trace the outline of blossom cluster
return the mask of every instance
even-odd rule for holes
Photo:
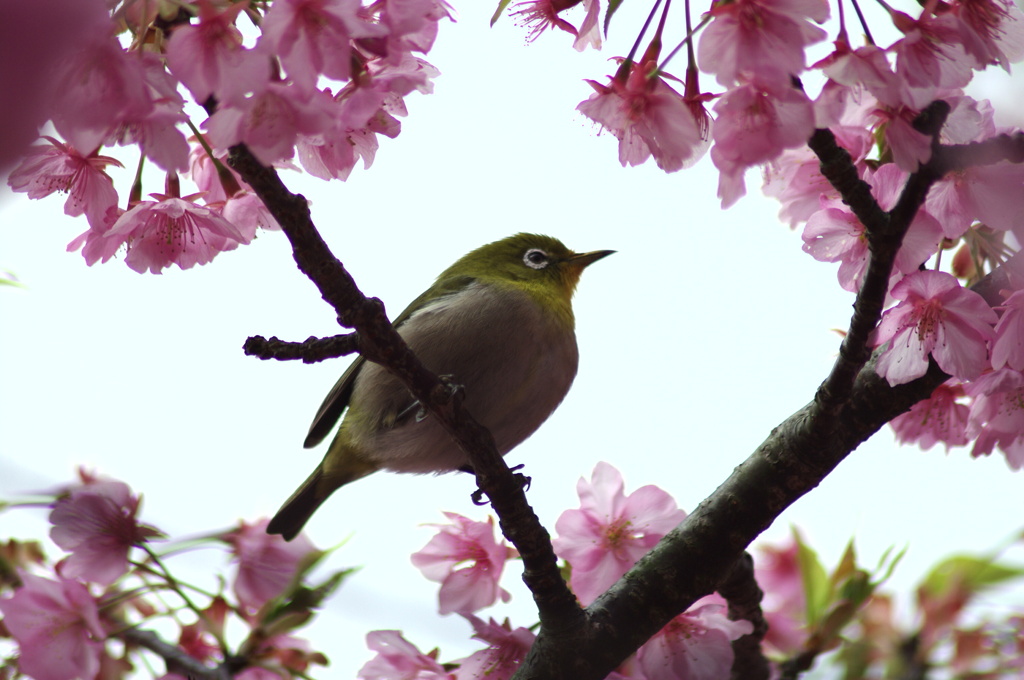
[[[495,540],[493,521],[477,522],[453,513],[445,513],[450,524],[438,525],[439,531],[424,549],[412,555],[412,561],[428,579],[440,582],[439,613],[456,613],[467,619],[474,631],[473,637],[486,643],[487,647],[465,658],[446,664],[439,663],[437,650],[426,655],[395,630],[370,632],[366,644],[377,654],[358,674],[364,680],[394,680],[413,677],[423,680],[467,680],[484,677],[494,680],[509,679],[529,650],[536,635],[527,627],[513,628],[507,619],[499,625],[493,618],[486,622],[476,616],[478,611],[510,596],[499,584],[506,559],[517,556],[514,550]],[[555,552],[567,565],[570,586],[582,606],[589,605],[630,569],[653,546],[687,516],[667,493],[656,486],[645,486],[626,496],[621,474],[610,464],[597,463],[590,480],[580,479],[577,488],[581,507],[565,511],[556,522]],[[670,622],[614,673],[621,680],[711,680],[728,676],[734,659],[731,642],[753,631],[751,622],[729,620],[723,598],[713,595],[702,599]]]
[[[131,269],[158,273],[174,264],[183,269],[210,262],[217,254],[251,242],[258,230],[279,228],[275,220],[249,186],[224,162],[229,148],[242,142],[265,165],[298,163],[315,177],[346,179],[358,161],[369,167],[378,148],[378,135],[397,137],[402,127],[397,117],[406,115],[405,97],[415,91],[430,93],[437,70],[421,58],[433,45],[440,21],[450,15],[444,0],[377,0],[364,6],[359,0],[279,0],[257,3],[246,0],[210,0],[107,3],[103,0],[57,0],[79,19],[77,39],[39,73],[37,86],[46,93],[36,126],[49,120],[59,137],[42,136],[42,144],[29,148],[7,180],[11,188],[35,198],[66,192],[65,214],[86,217],[90,228],[69,244],[69,250],[81,250],[87,263],[106,262],[122,251]],[[101,152],[114,146],[136,146],[140,152],[136,180],[128,196],[121,199],[108,170],[123,162]],[[144,160],[165,172],[164,186],[144,199],[141,186]],[[182,192],[181,174],[191,181],[195,190]],[[16,37],[26,43],[43,38],[27,33]],[[2,91],[0,97],[14,102],[19,93]]]
[[[156,636],[152,628],[167,620],[178,628],[178,639],[164,647],[211,670],[228,661],[240,670],[234,677],[246,680],[268,680],[304,677],[309,666],[326,664],[326,658],[291,632],[310,617],[310,611],[331,588],[311,600],[303,577],[324,555],[303,534],[290,543],[266,533],[266,519],[175,545],[160,530],[139,521],[140,498],[124,483],[80,470],[80,481],[51,494],[50,539],[68,554],[52,565],[36,544],[11,540],[0,546],[0,562],[7,567],[0,578],[0,629],[17,643],[17,657],[0,662],[0,677],[14,677],[12,670],[36,680],[114,680],[130,677],[138,658],[137,636]],[[227,553],[235,564],[229,579],[220,578],[217,593],[187,583],[170,573],[167,560],[180,551],[190,550],[206,542]],[[239,621],[247,632],[244,639],[234,645],[226,628],[236,629]],[[178,680],[184,676],[167,673],[163,680]],[[169,667],[177,660],[164,657]],[[301,593],[302,605],[294,604]]]
[[[607,85],[589,81],[596,92],[577,108],[619,139],[619,161],[634,166],[653,156],[659,167],[671,173],[693,163],[708,149],[720,176],[719,196],[727,207],[745,193],[744,174],[753,165],[765,167],[764,192],[781,202],[780,218],[794,227],[803,225],[803,249],[817,260],[839,264],[838,279],[843,290],[860,291],[871,256],[871,234],[837,190],[825,179],[807,142],[816,129],[828,129],[850,157],[857,173],[882,211],[894,209],[911,175],[932,157],[934,144],[961,145],[982,142],[1010,132],[995,125],[992,106],[963,92],[975,72],[997,64],[1007,70],[1024,56],[1024,15],[1012,0],[953,0],[922,3],[914,16],[883,4],[884,29],[899,36],[887,46],[877,44],[858,7],[865,44],[851,44],[842,0],[831,52],[808,68],[807,48],[829,37],[819,25],[831,16],[826,0],[714,0],[694,36],[682,95],[673,88],[660,52],[668,5],[643,57],[623,59]],[[893,386],[924,376],[931,361],[953,378],[929,399],[892,423],[899,441],[972,447],[974,457],[1001,451],[1012,469],[1024,469],[1024,261],[1011,255],[1024,241],[1024,164],[1005,161],[946,173],[933,184],[902,240],[889,283],[886,312],[872,339],[882,350],[876,369]],[[950,111],[936,138],[920,130],[916,123],[924,108],[941,99]],[[540,23],[544,8],[562,10],[553,0],[528,0],[529,16]],[[714,77],[723,92],[703,93],[697,81],[700,72]],[[814,97],[803,84],[821,81],[820,92]],[[941,267],[942,252],[955,251],[945,272]],[[714,99],[713,117],[702,106]]]

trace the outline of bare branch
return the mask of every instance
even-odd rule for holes
[[[249,356],[254,356],[263,360],[272,359],[283,361],[300,359],[307,364],[316,363],[324,360],[349,355],[359,350],[359,337],[357,332],[325,338],[311,337],[302,342],[287,342],[274,337],[267,339],[260,336],[251,336],[243,345],[243,352]]]

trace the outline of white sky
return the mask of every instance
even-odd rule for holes
[[[686,510],[695,507],[786,417],[809,401],[831,365],[854,298],[837,287],[835,266],[816,262],[800,250],[800,237],[776,220],[777,204],[760,196],[758,174],[747,174],[749,195],[730,211],[720,212],[711,162],[668,176],[653,166],[619,168],[614,137],[598,134],[573,108],[591,93],[583,78],[601,79],[614,68],[606,59],[627,52],[643,17],[623,9],[604,52],[576,54],[568,34],[547,35],[525,48],[522,31],[506,19],[488,31],[491,5],[460,3],[460,23],[445,24],[429,60],[442,71],[433,96],[412,95],[399,139],[384,140],[375,165],[342,185],[284,172],[287,184],[311,199],[314,221],[365,292],[380,297],[394,316],[453,260],[474,247],[522,230],[552,234],[577,251],[610,248],[620,252],[587,270],[575,299],[581,371],[565,403],[538,433],[508,456],[534,479],[528,498],[551,532],[561,510],[576,506],[575,481],[604,459],[623,471],[628,491],[657,482]],[[33,202],[0,190],[0,269],[13,270],[28,288],[0,290],[0,496],[62,484],[83,464],[127,482],[144,495],[143,518],[173,535],[195,534],[273,513],[324,453],[300,447],[312,414],[349,360],[311,366],[257,361],[240,352],[245,337],[256,334],[294,340],[339,332],[332,311],[294,267],[284,236],[271,233],[207,266],[158,276],[138,275],[119,261],[91,268],[64,246],[87,226],[64,216],[59,198]],[[801,527],[827,564],[834,564],[851,536],[868,566],[889,546],[910,547],[891,584],[907,591],[933,561],[953,551],[990,549],[1022,529],[1024,493],[1000,456],[975,461],[959,449],[949,455],[896,446],[888,427],[855,453],[817,490],[788,510],[766,536],[780,541],[794,524]],[[436,616],[436,589],[408,561],[434,533],[420,523],[440,522],[442,509],[484,518],[468,499],[475,486],[469,476],[417,477],[377,474],[337,493],[307,527],[321,548],[352,538],[332,559],[331,567],[362,566],[330,603],[327,614],[305,632],[333,663],[320,677],[350,677],[370,657],[362,637],[370,629],[399,628],[424,651],[441,645],[443,661],[475,650],[462,619]],[[513,594],[513,603],[484,612],[526,626],[535,622],[533,606],[513,564],[503,583]],[[0,513],[0,538],[40,536],[46,531],[45,513]],[[128,169],[114,178],[122,190],[131,179]],[[182,573],[204,577],[195,562]]]

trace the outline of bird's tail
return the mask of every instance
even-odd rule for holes
[[[361,478],[375,471],[377,467],[348,456],[342,465],[330,470],[326,475],[324,471],[324,463],[318,466],[314,471],[283,505],[269,523],[266,530],[268,534],[280,534],[287,541],[292,540],[301,530],[315,512],[335,490],[344,485]]]
[[[323,476],[322,467],[318,465],[316,469],[282,506],[269,523],[266,530],[268,534],[280,534],[287,541],[292,540],[302,529],[314,513],[327,498],[334,489],[330,489],[325,492],[321,491]]]

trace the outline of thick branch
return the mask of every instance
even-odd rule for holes
[[[502,532],[516,547],[524,562],[524,578],[536,601],[541,621],[556,630],[582,618],[582,612],[560,574],[548,534],[527,502],[522,486],[498,454],[492,435],[461,408],[459,394],[422,365],[391,325],[379,300],[365,297],[349,274],[331,252],[312,223],[306,200],[301,196],[290,193],[274,170],[261,165],[243,144],[230,149],[229,162],[260,197],[278,222],[292,245],[294,258],[299,268],[317,287],[322,297],[336,311],[339,323],[358,332],[360,351],[367,359],[381,364],[403,381],[413,395],[449,433],[467,455],[476,474],[479,487],[488,497],[499,519]]]
[[[747,546],[790,505],[821,482],[846,456],[887,422],[927,396],[948,377],[933,364],[923,378],[893,388],[875,373],[873,360],[859,373],[847,402],[833,417],[813,402],[780,424],[769,437],[722,485],[607,592],[587,609],[585,621],[560,636],[542,628],[533,648],[515,676],[516,680],[573,678],[580,680],[598,680],[604,677],[677,614],[720,586],[723,574],[729,574]]]

